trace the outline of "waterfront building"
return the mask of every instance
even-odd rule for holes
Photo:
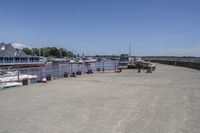
[[[26,64],[36,64],[40,63],[39,61],[39,57],[35,56],[31,56],[24,53],[22,50],[15,47],[10,43],[6,44],[7,43],[0,43],[0,65],[9,65]]]

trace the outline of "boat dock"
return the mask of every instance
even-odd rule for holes
[[[135,132],[150,133],[166,133],[183,132],[198,133],[200,130],[199,124],[200,120],[200,104],[199,100],[200,96],[200,71],[181,67],[157,64],[158,68],[157,71],[151,74],[142,73],[137,73],[137,70],[130,69],[124,70],[120,73],[106,73],[85,75],[73,78],[54,80],[46,84],[41,83],[9,89],[0,90],[0,132],[4,133],[9,132],[21,133],[22,132],[33,133],[37,132],[46,133],[84,133],[103,133],[101,132],[110,133],[131,133]]]
[[[2,86],[6,83],[9,84],[8,82],[14,82],[18,85],[20,85],[16,82],[21,82],[26,85],[29,84],[39,82],[44,82],[49,81],[53,79],[65,78],[70,77],[75,77],[79,75],[85,74],[89,74],[97,72],[104,72],[108,71],[115,72],[118,68],[117,61],[114,61],[108,60],[106,61],[95,62],[83,63],[79,63],[75,62],[71,63],[72,62],[56,63],[50,63],[42,64],[38,66],[33,65],[31,66],[30,64],[17,66],[18,65],[10,66],[1,66],[0,69],[0,77],[1,85],[0,88],[4,88],[4,86]],[[9,85],[6,85],[5,87],[9,87]],[[12,84],[11,88],[13,85],[13,83]]]

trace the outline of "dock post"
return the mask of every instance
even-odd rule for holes
[[[20,74],[19,70],[19,66],[18,65],[17,76],[18,82],[19,80],[19,74]]]
[[[71,75],[73,71],[72,68],[73,70],[72,65],[72,64],[70,65],[71,67]]]
[[[116,72],[116,61],[114,61],[114,72]]]
[[[105,71],[104,66],[104,60],[103,62],[103,67],[102,71]]]
[[[83,75],[83,64],[81,62],[81,72]]]

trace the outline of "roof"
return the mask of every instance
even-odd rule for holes
[[[18,43],[11,43],[12,46],[17,49],[21,50],[25,48],[32,49],[31,47],[26,44]]]
[[[9,44],[1,43],[0,44],[0,57],[29,57],[31,56],[27,55],[21,50],[14,48],[12,44],[8,43]]]

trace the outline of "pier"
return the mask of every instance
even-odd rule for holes
[[[16,65],[10,66],[12,65],[6,66],[0,66],[0,73],[1,73],[0,77],[0,81],[4,83],[7,82],[20,82],[25,79],[33,79],[33,82],[29,82],[31,83],[35,83],[43,81],[45,78],[45,82],[47,80],[63,78],[70,77],[76,77],[76,75],[89,74],[97,72],[101,72],[110,71],[114,72],[118,69],[117,61],[114,61],[108,60],[106,61],[95,62],[87,63],[80,63],[76,62],[70,63],[72,62],[54,63],[48,63],[37,65],[32,64]],[[34,77],[35,78],[30,78],[30,77]]]
[[[137,70],[124,70],[120,73],[107,73],[84,75],[74,78],[64,78],[50,82],[47,84],[40,83],[36,84],[8,89],[0,90],[0,119],[0,133],[11,132],[19,133],[24,132],[33,133],[37,132],[48,133],[67,133],[65,132],[74,133],[92,132],[99,133],[128,133],[132,132],[153,133],[166,133],[183,132],[198,133],[200,129],[199,125],[200,119],[199,115],[200,109],[200,104],[199,100],[200,96],[200,71],[186,68],[167,65],[157,64],[158,68],[155,73],[149,74],[144,72],[138,73]]]

